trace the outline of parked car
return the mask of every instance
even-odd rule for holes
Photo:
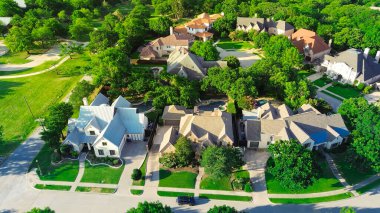
[[[177,204],[180,205],[186,205],[186,204],[191,206],[195,205],[195,200],[193,196],[178,196],[176,202],[177,200]]]

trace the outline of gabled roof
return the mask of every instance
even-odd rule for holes
[[[140,57],[145,58],[157,58],[159,57],[158,53],[154,50],[152,46],[147,46],[143,48],[142,49],[140,55]]]
[[[108,105],[109,104],[109,100],[108,97],[105,96],[101,93],[99,93],[95,98],[91,104],[89,105],[92,106],[99,106],[104,104]]]
[[[160,145],[159,152],[161,153],[165,152],[168,148],[174,148],[174,146],[176,143],[177,135],[177,131],[172,127],[170,127],[164,134],[162,141]]]
[[[128,108],[131,107],[131,103],[121,96],[119,96],[112,104],[111,106],[114,107],[124,107]]]
[[[8,26],[10,23],[12,19],[12,17],[0,17],[0,24],[4,26]]]
[[[314,54],[315,54],[326,51],[331,49],[320,36],[319,36],[314,32],[309,30],[303,29],[299,29],[299,30],[292,34],[292,41],[299,51],[299,52],[304,53],[306,45]]]
[[[300,113],[311,112],[313,111],[317,113],[317,114],[321,114],[319,111],[309,104],[304,104],[297,110],[299,114]]]
[[[277,108],[273,107],[270,103],[267,103],[259,107],[261,114],[261,119],[268,119],[273,120],[285,118],[290,116],[294,114],[293,113],[291,109],[287,106],[284,104],[280,106]]]
[[[265,18],[255,18],[241,17],[237,17],[237,26],[243,28],[248,28],[250,26],[252,27],[257,25],[260,29],[261,30],[265,28]]]
[[[279,29],[286,31],[294,29],[294,27],[285,21],[281,20],[280,20],[276,22],[275,21],[275,26],[278,30]]]
[[[193,110],[191,109],[187,109],[187,108],[183,106],[173,105],[168,105],[170,106],[165,106],[162,117],[163,120],[180,120],[181,118],[182,117],[187,114],[192,114],[193,112]]]
[[[168,61],[167,60],[168,66],[168,72],[173,74],[177,74],[181,69],[187,73],[189,79],[193,80],[197,79],[198,80],[202,78],[206,75],[207,70],[203,67],[203,58],[199,57],[185,49],[181,48],[181,49],[173,51],[170,55]]]
[[[112,120],[114,113],[114,108],[110,106],[81,106],[80,109],[79,116],[76,122],[76,127],[82,129],[87,126],[88,123],[95,117],[97,117],[97,124],[98,122],[100,128],[102,129]]]

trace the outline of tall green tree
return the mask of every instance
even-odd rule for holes
[[[157,201],[158,202],[150,202],[144,201],[146,202],[139,202],[137,208],[132,208],[128,210],[127,209],[127,213],[148,213],[152,212],[161,213],[172,213],[170,207],[165,205],[165,206],[161,203]]]
[[[202,42],[200,41],[195,41],[191,47],[190,50],[197,55],[203,57],[205,61],[218,60],[219,58],[219,53],[216,48],[211,41]]]
[[[368,109],[373,107],[373,105],[369,105],[366,99],[362,97],[358,98],[355,98],[345,99],[338,109],[338,113],[342,115],[344,118],[347,126],[351,129],[355,128],[357,118],[362,115],[363,112],[368,110]]]
[[[215,206],[212,208],[211,208],[206,212],[209,213],[238,213],[238,212],[234,207],[226,206],[228,205],[224,205],[222,206]]]
[[[115,32],[107,30],[105,30],[101,28],[102,29],[95,30],[90,33],[90,42],[88,46],[89,50],[94,53],[99,53],[97,52],[103,51],[110,47],[113,47],[116,43],[118,40],[118,34]]]
[[[307,103],[308,99],[312,97],[311,96],[312,92],[310,91],[310,87],[307,81],[303,80],[302,80],[298,82],[287,82],[285,85],[285,103],[290,107],[293,109],[297,109],[298,108],[304,104]]]
[[[0,17],[11,17],[16,14],[20,14],[21,13],[21,9],[16,2],[17,1],[11,0],[1,0],[0,3]]]
[[[161,16],[157,18],[153,18],[149,20],[149,26],[150,30],[159,35],[167,35],[169,34],[169,30],[173,23],[171,19],[165,16]]]
[[[175,154],[177,161],[177,166],[180,167],[184,167],[190,165],[194,158],[195,154],[192,148],[191,143],[186,137],[180,137],[176,142],[175,146],[176,150],[175,149]]]
[[[34,47],[32,36],[28,31],[22,27],[15,26],[10,29],[8,34],[5,40],[5,43],[9,49],[13,52],[17,52],[26,51],[29,55],[29,51]]]
[[[84,51],[83,45],[82,44],[72,43],[66,43],[64,44],[60,44],[60,50],[62,55],[66,55],[69,56],[70,59],[72,59],[72,56],[75,54],[82,54]]]

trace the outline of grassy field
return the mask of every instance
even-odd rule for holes
[[[146,173],[147,161],[148,156],[147,154],[142,165],[140,168],[140,169],[142,173],[142,177],[141,179],[137,181],[133,180],[132,186],[133,185],[140,186],[144,186],[145,184]]]
[[[229,195],[211,194],[201,194],[200,193],[199,198],[208,199],[226,200],[239,201],[248,201],[246,202],[252,201],[252,197],[250,196],[243,196]]]
[[[41,184],[37,184],[34,186],[36,189],[47,190],[54,190],[69,191],[71,187],[71,186],[55,185],[47,185]]]
[[[342,189],[343,187],[339,181],[332,173],[325,159],[318,159],[317,162],[321,168],[321,173],[314,183],[306,188],[299,191],[293,191],[285,188],[281,186],[280,182],[276,179],[268,172],[266,172],[266,178],[268,193],[277,194],[298,194],[313,193],[331,191],[335,190]]]
[[[233,189],[230,181],[230,177],[226,177],[219,179],[214,179],[210,177],[204,177],[206,178],[202,178],[200,186],[201,189],[215,190],[219,190],[232,191]]]
[[[195,173],[185,171],[173,172],[164,169],[160,169],[160,176],[159,187],[166,187],[185,188],[195,188],[195,185],[197,174]]]
[[[356,184],[376,174],[376,172],[372,171],[360,171],[356,168],[351,166],[351,164],[347,163],[347,161],[345,157],[346,156],[345,152],[341,152],[343,153],[335,153],[331,154],[339,170],[342,174],[346,181],[351,185]]]
[[[6,112],[4,113],[0,113],[0,125],[4,125],[4,134],[5,142],[0,145],[0,155],[6,155],[13,151],[30,133],[38,124],[33,117],[40,118],[44,115],[47,109],[50,105],[59,101],[75,86],[82,76],[80,75],[71,76],[58,75],[53,71],[42,74],[25,78],[0,80],[0,112]],[[24,98],[27,100],[33,114],[29,111]]]
[[[0,64],[24,64],[29,62],[32,60],[26,59],[30,56],[29,55],[25,50],[25,52],[13,53],[9,51],[9,52],[2,56],[0,56]]]
[[[362,194],[366,192],[375,188],[380,187],[380,179],[377,180],[363,187],[356,190],[358,193]]]
[[[85,171],[83,176],[81,180],[81,182],[97,183],[112,184],[118,184],[119,180],[124,168],[124,165],[120,168],[115,169],[108,166],[98,165],[100,166],[91,166],[87,161],[85,164]]]
[[[250,49],[254,48],[252,43],[251,43],[247,41],[232,41],[229,39],[221,39],[217,45],[219,47],[226,50],[235,50],[246,49]]]
[[[338,100],[342,101],[345,99],[341,99],[343,98],[337,96],[332,93],[327,92],[326,90],[322,90],[321,92]]]
[[[49,145],[44,145],[43,147],[31,164],[30,169],[35,168],[39,169],[39,167],[42,171],[42,174],[38,173],[41,180],[62,181],[67,181],[71,182],[75,181],[76,178],[78,174],[79,168],[79,163],[77,160],[73,161],[69,160],[62,163],[56,166],[51,164],[51,158],[52,152],[48,146]],[[38,160],[38,164],[37,162],[36,160]]]
[[[340,194],[331,196],[324,197],[308,198],[297,199],[291,198],[270,198],[270,201],[274,203],[291,204],[306,204],[313,203],[326,202],[340,200],[349,198],[353,196],[351,193],[342,193],[344,194]]]
[[[319,87],[322,87],[332,82],[330,79],[326,78],[320,78],[318,79],[314,81],[313,80],[313,84]]]
[[[78,186],[75,190],[75,191],[80,192],[89,192],[106,193],[113,193],[117,190],[113,188],[107,188],[91,187],[86,187]]]
[[[355,88],[350,86],[344,87],[340,85],[336,85],[338,86],[331,86],[327,88],[327,90],[336,94],[344,98],[351,98],[360,97],[361,95],[360,91]]]
[[[47,69],[53,66],[59,62],[61,60],[52,60],[54,61],[49,61],[45,62],[38,66],[31,68],[18,71],[4,72],[0,72],[0,76],[15,76],[24,74],[28,74],[42,71]]]
[[[171,197],[186,196],[194,196],[194,193],[181,192],[177,192],[163,191],[157,191],[157,194],[160,196]]]
[[[130,192],[131,190],[131,194],[136,195],[142,195],[144,191],[145,190],[137,190],[131,189]]]

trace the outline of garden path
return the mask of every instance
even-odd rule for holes
[[[78,187],[77,186],[80,182],[83,176],[85,168],[85,161],[87,154],[87,153],[82,152],[79,157],[79,169],[78,174],[75,181],[74,180],[74,184],[71,187],[70,191],[76,191],[74,190]]]

